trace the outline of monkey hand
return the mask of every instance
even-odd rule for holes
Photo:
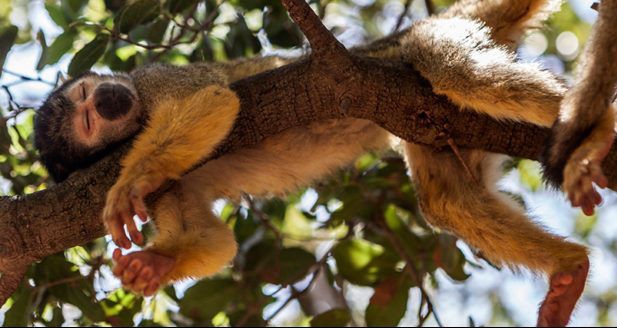
[[[103,211],[103,220],[115,244],[128,250],[131,246],[131,240],[137,244],[142,245],[144,241],[141,233],[137,228],[133,218],[135,214],[145,223],[148,217],[144,199],[148,194],[159,188],[164,181],[164,177],[155,178],[151,175],[142,174],[128,178],[125,177],[131,174],[122,175],[108,193],[105,207]],[[124,226],[126,225],[130,238],[125,234]]]
[[[599,188],[606,188],[608,185],[608,181],[602,171],[601,166],[603,160],[607,155],[611,148],[614,138],[613,123],[609,124],[601,124],[596,127],[589,136],[571,155],[564,169],[564,174],[563,189],[567,193],[572,206],[580,206],[583,212],[587,215],[592,215],[594,212],[594,207],[600,204],[602,200],[601,196],[593,186],[594,182]]]

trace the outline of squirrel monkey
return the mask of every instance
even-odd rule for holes
[[[593,215],[595,205],[601,204],[602,198],[591,183],[596,183],[600,188],[608,187],[608,181],[601,170],[601,164],[613,144],[615,123],[615,111],[617,107],[614,102],[614,94],[617,81],[617,45],[613,34],[617,31],[617,1],[603,0],[599,7],[599,17],[593,29],[579,63],[579,71],[573,88],[567,92],[562,102],[559,117],[552,128],[552,137],[546,152],[544,161],[545,175],[549,182],[556,187],[562,186],[573,206],[580,206],[585,214]]]
[[[291,128],[252,147],[225,154],[184,175],[187,170],[207,156],[228,133],[239,110],[238,98],[224,85],[237,79],[285,64],[285,60],[273,57],[222,64],[194,64],[186,66],[150,65],[135,70],[129,75],[97,75],[90,73],[74,79],[53,92],[39,110],[35,120],[35,141],[44,164],[58,181],[95,160],[122,140],[137,133],[137,139],[122,164],[121,175],[108,194],[103,218],[116,244],[127,249],[132,241],[140,245],[144,241],[133,220],[134,213],[144,220],[151,215],[159,233],[144,250],[123,255],[116,249],[114,272],[126,287],[150,296],[161,286],[186,277],[198,278],[215,273],[233,258],[237,248],[231,231],[212,214],[211,203],[218,198],[238,199],[244,192],[257,196],[282,195],[316,180],[347,164],[364,152],[388,147],[390,134],[372,122],[350,118],[313,123],[305,127]],[[407,30],[352,51],[359,55],[400,60],[410,63],[431,83],[435,92],[446,96],[463,110],[475,110],[499,119],[517,120],[550,127],[556,119],[565,87],[554,77],[533,64],[516,62],[512,50],[523,33],[540,22],[559,6],[560,1],[542,0],[462,0],[440,15],[417,22]],[[502,156],[478,150],[463,150],[460,155],[477,180],[471,179],[454,153],[406,143],[405,154],[425,218],[434,226],[451,232],[482,252],[492,262],[513,267],[521,267],[550,276],[550,289],[540,309],[538,325],[566,325],[584,287],[589,266],[586,248],[549,233],[529,219],[518,205],[496,190]],[[144,206],[143,198],[170,178],[178,181],[151,209]],[[312,160],[306,162],[306,154],[311,154]]]

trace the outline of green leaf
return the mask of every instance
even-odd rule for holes
[[[128,33],[135,27],[142,24],[145,24],[154,20],[160,14],[160,3],[156,0],[138,0],[124,7],[114,19],[114,23],[119,31],[123,33]]]
[[[105,313],[99,304],[95,303],[94,296],[95,292],[90,282],[83,277],[76,268],[76,266],[65,259],[64,255],[60,253],[46,258],[36,268],[36,276],[38,281],[52,283],[70,278],[76,278],[69,283],[56,284],[48,289],[49,293],[56,297],[60,301],[74,305],[82,311],[84,315],[94,322],[105,321]]]
[[[13,25],[0,29],[0,68],[4,67],[4,63],[7,55],[9,51],[14,44],[16,40],[18,31],[17,27]],[[0,76],[2,75],[2,71],[0,69]]]
[[[199,3],[199,0],[169,0],[167,3],[167,7],[169,11],[173,14],[175,14],[183,11]]]
[[[276,45],[285,48],[301,46],[303,38],[302,34],[296,24],[292,22],[287,13],[282,7],[274,7],[272,10],[265,13],[263,21],[264,29],[273,45]]]
[[[73,43],[77,35],[74,31],[67,31],[58,36],[54,41],[49,47],[45,48],[41,56],[37,65],[37,70],[41,70],[45,66],[54,64],[58,62],[62,56],[72,49]]]
[[[411,215],[409,212],[392,204],[388,204],[384,213],[384,220],[389,229],[394,232],[405,247],[408,255],[412,256],[420,250],[423,244],[419,237],[411,232],[408,225],[402,220],[401,215]]]
[[[217,313],[225,310],[230,302],[237,297],[239,291],[238,289],[239,285],[231,279],[225,278],[214,278],[201,281],[187,290],[184,297],[179,301],[180,311],[183,315],[193,319],[198,323],[210,322]]]
[[[135,294],[127,292],[123,289],[119,288],[108,295],[105,299],[101,300],[100,304],[105,313],[106,321],[110,323],[114,326],[121,326],[128,327],[133,325],[133,318],[137,313],[141,311],[143,303],[143,298],[135,296]]]
[[[47,50],[48,48],[43,31],[39,30],[36,37],[39,42],[41,46],[42,52],[41,50],[41,55],[37,64],[36,68],[37,70],[41,70],[44,65],[43,63],[44,59],[47,55]]]
[[[436,264],[440,267],[453,279],[459,281],[463,281],[470,277],[464,270],[464,266],[466,262],[464,255],[456,245],[456,238],[449,235],[441,234],[438,239],[440,245],[436,248],[433,256]]]
[[[62,308],[58,305],[53,305],[52,315],[53,315],[51,320],[50,321],[46,321],[46,325],[49,327],[60,327],[65,321],[64,314],[63,316]]]
[[[248,57],[260,51],[261,45],[258,40],[253,34],[246,24],[246,22],[242,16],[238,16],[234,24],[230,24],[230,29],[225,40],[225,51],[228,57],[229,58]]]
[[[239,244],[243,243],[254,235],[257,229],[261,227],[260,223],[255,219],[253,215],[248,215],[246,218],[239,215],[235,215],[235,222],[233,228],[236,239]]]
[[[63,10],[59,6],[52,3],[46,2],[45,7],[51,18],[58,26],[64,29],[68,28],[69,24],[68,25],[69,18]]]
[[[351,316],[348,309],[332,309],[316,316],[311,320],[310,325],[313,327],[342,327],[347,326],[351,319]]]
[[[5,313],[4,318],[3,326],[8,327],[23,327],[27,326],[29,322],[30,314],[28,311],[33,300],[33,290],[25,285],[25,279],[17,290],[11,297],[13,303],[10,309]]]
[[[79,12],[88,1],[89,0],[62,0],[61,3],[62,4],[62,8],[74,18],[77,18]]]
[[[271,282],[278,284],[287,285],[295,282],[305,277],[310,269],[316,262],[314,255],[299,247],[294,247],[292,248],[286,248],[282,250],[277,261],[279,263],[273,269],[279,272],[278,278]]]
[[[49,291],[57,298],[61,301],[67,303],[74,305],[82,311],[84,315],[94,322],[104,321],[106,317],[105,313],[99,304],[95,303],[94,294],[90,284],[85,282],[83,283],[75,284],[75,286],[65,285],[60,285],[52,287]]]
[[[340,194],[339,198],[343,205],[332,213],[327,225],[331,227],[335,227],[349,220],[357,218],[370,218],[375,210],[375,206],[367,201],[359,187],[355,186],[346,186]]]
[[[396,327],[404,315],[407,309],[408,293],[411,286],[404,275],[398,275],[400,276],[387,278],[378,285],[375,289],[365,313],[365,319],[368,326],[387,327],[385,326]]]
[[[362,239],[353,239],[340,242],[332,251],[333,257],[336,259],[338,271],[345,279],[352,283],[357,285],[372,286],[383,277],[395,273],[394,267],[398,262],[398,258],[393,254],[387,252],[385,248],[377,244],[371,243]]]
[[[126,1],[127,0],[104,0],[104,1],[106,8],[114,13],[115,13],[123,7]]]
[[[76,53],[69,65],[68,72],[69,76],[75,76],[91,68],[104,53],[110,40],[110,35],[102,33]]]
[[[277,284],[287,285],[295,282],[305,277],[309,270],[316,262],[314,255],[299,247],[295,247],[280,249],[270,240],[264,240],[250,249],[246,256],[247,260],[245,271],[256,272],[262,281]]]
[[[170,21],[167,19],[162,19],[156,21],[149,26],[147,36],[146,34],[145,39],[152,43],[156,44],[161,43],[168,27]]]

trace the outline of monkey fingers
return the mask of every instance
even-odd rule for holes
[[[566,166],[564,170],[564,190],[568,193],[568,197],[573,207],[581,207],[583,211],[586,215],[592,215],[594,212],[594,207],[601,203],[602,199],[600,195],[594,187],[593,182],[598,183],[598,186],[603,187],[602,183],[606,180],[601,172],[600,166],[596,163],[592,163],[587,160],[571,160]]]
[[[127,249],[131,247],[131,241],[139,245],[143,245],[143,237],[137,228],[133,218],[135,212],[130,198],[131,188],[116,184],[109,192],[103,214],[103,218],[114,241],[117,245]],[[124,229],[125,225],[132,240],[129,240],[126,235]]]
[[[143,222],[147,222],[148,218],[148,215],[144,199],[147,195],[156,190],[162,185],[165,179],[161,177],[156,179],[153,175],[146,175],[148,176],[143,176],[135,180],[132,184],[129,194],[129,200],[133,211]]]
[[[612,145],[614,137],[613,127],[612,129],[613,122],[602,124],[595,128],[586,140],[573,152],[564,169],[564,177],[563,188],[567,193],[569,199],[573,206],[580,206],[586,215],[592,215],[594,212],[594,207],[600,204],[602,200],[601,196],[593,186],[594,182],[599,188],[606,188],[608,185],[608,181],[602,171],[601,166],[603,160],[607,155]]]
[[[173,268],[175,261],[174,259],[148,250],[135,252],[123,256],[120,249],[116,249],[113,254],[113,258],[116,264],[113,270],[114,275],[120,279],[124,287],[134,292],[148,296],[152,296],[165,281],[165,277]]]

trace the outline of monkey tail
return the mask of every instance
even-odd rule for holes
[[[540,28],[542,24],[549,16],[560,8],[563,0],[486,0],[482,1],[474,0],[461,0],[456,3],[440,16],[444,18],[458,17],[463,18],[476,19],[481,21],[492,30],[492,39],[497,43],[511,47],[515,47],[524,33],[532,29]]]

